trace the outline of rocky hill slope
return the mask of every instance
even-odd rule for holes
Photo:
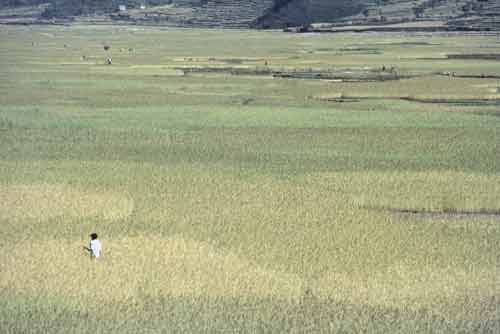
[[[340,1],[318,0],[286,0],[278,1],[279,5],[254,22],[254,26],[262,28],[302,24],[318,22],[328,22],[351,25],[382,24],[416,21],[444,21],[450,28],[463,29],[473,29],[500,30],[500,0],[362,0]]]
[[[500,0],[0,0],[0,20],[3,12],[15,16],[15,8],[40,18],[59,18],[90,17],[100,15],[116,21],[133,21],[137,23],[147,23],[181,26],[226,27],[281,28],[291,26],[307,25],[311,23],[328,22],[337,25],[374,25],[413,21],[443,21],[446,27],[454,29],[471,29],[500,30]]]

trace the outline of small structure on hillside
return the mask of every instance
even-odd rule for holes
[[[140,9],[143,10],[147,9],[146,8],[146,4],[145,3],[141,3],[140,5]]]
[[[119,11],[122,12],[126,11],[127,9],[126,5],[124,4],[120,4],[118,7]]]

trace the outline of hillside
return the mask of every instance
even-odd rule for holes
[[[327,22],[346,25],[382,24],[415,21],[435,21],[439,20],[447,23],[450,28],[463,29],[467,28],[500,30],[500,0],[364,0],[342,1],[314,0],[282,0],[281,4],[255,21],[253,26],[261,28],[290,26],[309,23]]]
[[[396,23],[414,21],[442,21],[448,28],[463,29],[500,30],[500,0],[319,0],[0,0],[0,18],[24,18],[28,16],[47,19],[65,19],[79,17],[91,17],[97,15],[116,21],[132,21],[136,23],[179,26],[224,27],[243,28],[247,27],[262,28],[282,28],[292,26],[307,25],[311,23],[332,23],[336,25],[356,25]]]

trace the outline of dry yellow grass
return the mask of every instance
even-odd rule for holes
[[[298,276],[266,269],[233,254],[217,249],[206,242],[199,242],[178,236],[166,239],[149,236],[143,236],[114,240],[106,240],[103,244],[103,257],[97,260],[91,260],[85,253],[82,247],[86,245],[86,241],[69,241],[53,240],[42,242],[27,242],[19,243],[9,251],[0,253],[0,266],[2,273],[0,280],[0,289],[7,288],[24,293],[49,295],[74,298],[92,303],[117,302],[143,298],[144,294],[158,297],[271,297],[287,300],[297,300],[303,293],[303,282]]]
[[[401,97],[460,99],[484,99],[498,96],[498,79],[457,77],[464,74],[498,74],[497,62],[444,59],[445,54],[486,47],[494,53],[496,36],[437,36],[429,43],[427,35],[330,34],[312,35],[241,31],[227,32],[125,27],[7,27],[1,30],[0,76],[0,166],[0,328],[6,333],[247,333],[499,333],[498,243],[500,198],[499,127],[496,103],[435,104],[401,101]],[[314,69],[371,74],[393,65],[400,74],[420,75],[412,79],[378,82],[334,82],[211,73],[185,74],[173,68],[181,66],[252,68],[262,67],[265,59],[272,70],[304,70],[304,64],[314,64]],[[84,250],[90,232],[97,232],[103,243],[103,258],[93,262]],[[106,66],[102,43],[111,45],[112,66]],[[355,97],[369,97],[348,103],[322,100]],[[454,78],[434,74],[446,71],[458,73]]]
[[[467,271],[450,266],[446,268],[429,265],[418,268],[414,265],[401,263],[390,266],[383,271],[373,272],[369,274],[329,272],[319,279],[314,291],[320,296],[326,296],[341,301],[356,304],[376,306],[400,307],[404,305],[411,308],[422,308],[445,304],[455,304],[467,299],[471,307],[478,304],[492,296],[498,294],[500,287],[498,279],[499,270],[492,266],[478,266],[472,267]]]
[[[151,236],[142,236],[115,240],[105,240],[104,245],[104,256],[98,260],[91,260],[82,248],[88,241],[70,241],[52,240],[40,242],[22,242],[0,254],[0,288],[25,294],[47,295],[78,300],[87,304],[139,301],[146,296],[163,297],[181,297],[240,298],[244,297],[281,299],[297,303],[309,289],[318,298],[361,305],[417,308],[456,303],[466,299],[471,306],[499,292],[498,268],[482,266],[471,267],[468,271],[451,266],[446,268],[433,265],[421,266],[403,263],[397,263],[382,271],[367,273],[362,271],[358,272],[328,271],[316,280],[304,281],[300,276],[268,269],[238,256],[233,253],[216,248],[209,243],[186,239],[181,236],[162,238]]]
[[[65,185],[38,184],[24,185],[21,184],[17,185],[0,185],[0,219],[6,219],[18,222],[28,220],[34,220],[44,222],[52,218],[60,216],[76,218],[95,217],[107,220],[116,220],[126,218],[132,213],[134,205],[133,201],[128,197],[122,194],[106,190],[98,190],[80,189]]]
[[[331,191],[330,195],[336,200],[355,208],[388,209],[421,209],[435,211],[454,209],[465,211],[493,210],[500,207],[500,177],[496,175],[489,175],[478,173],[471,173],[448,171],[431,171],[419,172],[407,171],[381,172],[372,171],[368,172],[317,173],[309,175],[303,178],[303,182]]]

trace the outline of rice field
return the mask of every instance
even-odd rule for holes
[[[392,33],[288,34],[276,31],[206,30],[144,27],[76,26],[1,26],[0,35],[0,333],[496,333],[500,332],[500,67],[497,59],[447,58],[447,55],[500,54],[500,43],[496,34],[402,34]],[[95,231],[103,244],[103,257],[93,261],[83,249]],[[341,74],[343,79],[315,80],[314,73]],[[389,71],[396,74],[391,80],[375,80]],[[293,73],[313,73],[310,78],[294,78]],[[286,73],[291,78],[275,77],[272,73]]]

